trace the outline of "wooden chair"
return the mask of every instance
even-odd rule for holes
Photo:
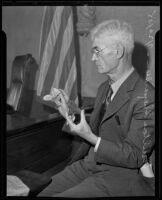
[[[32,102],[34,91],[34,84],[36,71],[38,67],[38,66],[35,60],[30,53],[26,55],[24,55],[16,56],[13,62],[12,66],[12,70],[10,86],[9,90],[7,94],[7,105],[11,106],[15,112],[16,111],[17,111],[22,113],[27,116],[29,116],[31,109]]]

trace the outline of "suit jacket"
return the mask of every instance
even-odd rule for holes
[[[135,70],[124,82],[120,87],[113,99],[111,103],[109,104],[105,114],[100,124],[99,121],[99,113],[100,113],[102,104],[105,98],[108,82],[108,81],[102,83],[98,90],[93,112],[91,116],[90,125],[93,132],[101,137],[101,141],[97,151],[94,158],[96,163],[106,164],[115,167],[127,168],[132,169],[138,169],[146,162],[152,151],[155,143],[154,120],[154,89],[152,85],[148,82],[140,77]],[[71,162],[73,162],[82,158],[87,154],[90,148],[90,144],[84,140],[73,157]]]

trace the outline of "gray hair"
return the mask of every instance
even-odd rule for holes
[[[132,28],[131,25],[126,22],[114,19],[112,20],[108,20],[103,22],[99,24],[94,28],[91,31],[91,36],[92,42],[95,38],[99,38],[100,37],[106,40],[105,43],[109,41],[113,43],[113,42],[116,43],[120,42],[125,48],[128,53],[132,52],[132,51],[134,47],[134,33]]]

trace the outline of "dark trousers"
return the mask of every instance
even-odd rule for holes
[[[67,167],[61,172],[52,177],[52,183],[39,194],[38,197],[40,196],[67,197],[74,197],[78,198],[87,197],[107,197],[108,195],[103,189],[97,185],[99,185],[99,181],[97,175],[95,178],[95,175],[87,169],[85,168],[84,164],[84,160],[80,160]]]
[[[80,160],[68,166],[61,172],[53,176],[51,184],[46,187],[38,196],[69,197],[79,198],[90,197],[99,197],[132,196],[154,196],[154,192],[155,178],[148,178],[144,177],[140,174],[137,173],[137,170],[123,168],[106,165],[102,164],[103,165],[97,165],[94,161],[94,152],[93,148],[91,148],[88,155],[82,160]]]

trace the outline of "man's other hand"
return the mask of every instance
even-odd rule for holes
[[[92,132],[90,127],[86,121],[85,116],[84,110],[81,110],[81,118],[80,123],[76,125],[75,122],[74,124],[71,118],[68,114],[67,112],[66,115],[66,119],[72,133],[74,133],[91,143],[91,144],[96,145],[96,144],[98,137],[94,134]]]

